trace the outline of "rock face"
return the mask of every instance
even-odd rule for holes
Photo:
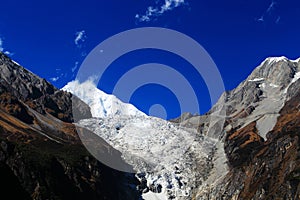
[[[254,124],[251,124],[237,131],[228,134],[225,143],[225,148],[228,158],[230,169],[225,178],[204,197],[199,194],[199,199],[262,199],[300,199],[300,181],[299,177],[300,163],[300,158],[299,154],[300,146],[299,140],[300,132],[300,118],[299,105],[300,91],[298,91],[295,96],[288,101],[280,112],[280,116],[273,130],[267,134],[268,141],[262,142],[262,138],[258,139],[258,135],[255,132]],[[255,135],[252,137],[244,137],[245,133]],[[234,143],[238,146],[230,145]],[[255,141],[256,137],[259,141]]]
[[[284,57],[278,58],[269,58],[253,71],[250,76],[235,89],[231,91],[224,93],[219,101],[207,115],[198,117],[201,123],[195,124],[191,123],[192,120],[196,121],[193,117],[182,123],[198,127],[200,133],[218,137],[223,144],[223,149],[226,157],[215,158],[215,169],[221,168],[218,164],[217,160],[222,160],[228,167],[224,173],[216,178],[215,171],[211,170],[211,176],[215,178],[206,184],[199,187],[196,199],[263,199],[299,199],[300,190],[299,177],[299,146],[300,126],[299,122],[300,92],[300,82],[299,78],[300,64],[300,60],[292,61]],[[213,132],[208,132],[206,128],[211,121],[207,120],[222,104],[226,112],[225,122],[220,132],[216,129],[210,130]]]
[[[115,171],[100,163],[88,153],[82,144],[79,135],[86,136],[87,140],[92,138],[93,142],[97,142],[98,154],[113,155],[116,162],[127,165],[122,159],[120,152],[114,149],[99,137],[95,138],[93,133],[85,129],[78,129],[71,123],[73,119],[72,112],[72,94],[58,90],[45,80],[38,77],[15,63],[0,52],[0,179],[1,195],[7,196],[13,199],[32,199],[37,200],[54,199],[139,199],[139,195],[134,186],[139,184],[138,180],[131,174]],[[90,118],[91,114],[88,106],[80,100],[76,99],[78,107],[74,108],[82,114],[82,118]]]
[[[78,98],[72,98],[72,94],[65,92],[59,90],[52,85],[44,79],[40,78],[14,62],[4,54],[0,53],[0,94],[7,93],[11,95],[27,104],[28,106],[41,114],[45,114],[46,112],[61,120],[65,122],[73,122],[72,109],[72,101],[77,101],[73,104],[78,106],[73,108],[74,110],[78,110],[81,114],[83,118],[89,118],[92,116],[89,107]]]

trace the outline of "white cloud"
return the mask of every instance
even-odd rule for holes
[[[4,43],[2,38],[0,38],[0,52],[2,52],[8,56],[12,56],[14,54],[4,48],[3,42]]]
[[[145,14],[143,15],[136,14],[135,18],[140,22],[148,22],[152,20],[152,19],[160,16],[164,14],[165,12],[173,10],[173,9],[183,5],[185,4],[185,0],[164,0],[164,4],[159,6],[159,1],[156,1],[156,5],[155,7],[151,6],[148,7]]]
[[[53,77],[49,79],[54,82],[55,82],[59,80],[61,78],[59,77]]]
[[[262,15],[262,16],[256,19],[257,22],[263,22],[272,21],[276,23],[277,24],[278,24],[280,20],[280,16],[274,14],[274,13],[278,6],[278,3],[276,1],[272,0],[272,1]]]
[[[276,24],[279,24],[281,19],[281,17],[279,15],[276,20]]]
[[[1,37],[0,40],[0,51],[3,52],[4,50],[3,45],[3,41]]]
[[[7,55],[7,56],[11,56],[15,53],[13,53],[9,51],[4,51],[3,53]]]
[[[56,82],[65,76],[67,75],[63,73],[62,73],[58,76],[56,76],[49,79],[53,82]],[[61,69],[56,69],[57,74]]]
[[[81,47],[83,42],[85,42],[85,41],[87,37],[85,30],[80,31],[76,32],[75,37],[74,44],[75,42],[76,46],[80,48]]]
[[[78,67],[79,63],[80,62],[76,61],[74,66],[71,70],[73,74],[74,73]]]
[[[274,1],[272,1],[268,8],[266,12],[269,13],[271,13],[273,9],[274,9],[276,4],[278,3]]]

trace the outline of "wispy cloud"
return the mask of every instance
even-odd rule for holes
[[[59,80],[61,78],[59,77],[53,77],[49,79],[54,82],[55,82]]]
[[[67,74],[60,72],[62,71],[61,68],[57,68],[56,70],[55,68],[56,74],[56,76],[49,78],[50,81],[55,82],[56,82],[62,78],[67,75]]]
[[[256,20],[259,22],[264,22],[264,16],[263,15],[258,19]]]
[[[280,21],[281,17],[277,15],[276,14],[275,12],[278,7],[278,3],[276,1],[272,0],[272,1],[260,17],[255,19],[257,22],[261,22],[262,23],[268,21],[272,21],[274,24],[274,21],[277,25]]]
[[[173,9],[181,6],[186,4],[185,0],[164,0],[164,2],[161,6],[161,1],[156,1],[156,5],[154,6],[149,6],[146,11],[146,13],[142,15],[138,14],[137,13],[135,17],[138,21],[139,22],[148,22],[164,14],[165,12],[173,10]]]
[[[4,43],[2,38],[0,38],[0,51],[9,56],[13,55],[14,54],[4,48],[3,42]]]
[[[277,3],[278,2],[272,1],[267,10],[266,9],[266,13],[271,14],[272,10],[276,8],[275,7]]]
[[[74,41],[75,45],[79,48],[81,48],[83,43],[86,41],[87,36],[85,30],[80,30],[82,31],[79,31],[75,33],[75,37]]]
[[[73,78],[75,76],[74,72],[75,73],[79,66],[79,62],[78,60],[82,59],[82,57],[86,56],[85,43],[87,39],[87,35],[85,30],[83,30],[75,32],[73,40],[76,48],[77,53],[79,53],[80,54],[73,56],[76,58],[75,62],[73,66],[69,66],[68,70],[62,70],[61,68],[57,68],[55,69],[56,73],[52,75],[51,75],[52,77],[48,79],[53,82],[61,81],[66,78],[69,77]]]
[[[72,72],[73,73],[74,73],[78,67],[79,63],[77,60],[74,65],[74,68],[73,66],[71,70]]]
[[[84,30],[80,30],[82,31],[79,31],[75,33],[75,37],[74,42],[76,46],[80,51],[80,55],[81,57],[85,57],[87,54],[85,48],[85,44],[87,37],[86,31]]]
[[[3,41],[1,37],[0,40],[0,51],[3,52],[4,50],[3,45]]]
[[[282,17],[278,16],[275,23],[278,24],[280,23],[281,18]]]

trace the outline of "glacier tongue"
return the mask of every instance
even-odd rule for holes
[[[113,147],[121,152],[124,159],[127,163],[132,165],[137,172],[137,177],[141,182],[148,183],[138,189],[143,192],[143,197],[145,200],[156,199],[191,199],[196,185],[200,185],[207,179],[209,172],[213,169],[212,159],[216,149],[216,144],[217,140],[204,136],[200,136],[195,129],[187,129],[159,118],[147,116],[131,104],[123,103],[113,95],[109,95],[99,90],[91,80],[81,83],[75,80],[67,84],[63,89],[74,94],[90,106],[92,114],[94,118],[81,120],[76,124],[90,130],[105,140]]]
[[[113,116],[115,117],[97,118],[81,120],[78,125],[89,129],[107,141],[111,145],[122,153],[125,161],[133,166],[137,172],[139,178],[146,180],[148,188],[142,188],[142,190],[152,190],[142,195],[146,199],[168,199],[173,196],[176,199],[191,199],[194,187],[201,184],[205,179],[212,168],[211,159],[214,153],[216,140],[207,137],[199,136],[195,130],[187,129],[158,118],[143,116]]]
[[[74,94],[90,106],[92,114],[94,118],[79,121],[77,125],[87,128],[105,140],[113,147],[121,152],[123,157],[126,162],[132,165],[137,172],[137,178],[142,182],[147,182],[147,184],[138,189],[144,192],[143,197],[145,200],[152,199],[160,199],[160,200],[173,198],[178,199],[191,199],[195,192],[195,186],[198,186],[206,180],[210,171],[214,168],[212,159],[215,153],[218,140],[210,138],[206,136],[200,136],[195,129],[187,129],[164,120],[154,117],[149,117],[131,104],[124,103],[112,95],[108,95],[97,88],[91,79],[81,84],[75,80],[67,84],[63,89]]]
[[[92,115],[94,117],[105,117],[119,115],[145,116],[146,115],[131,104],[124,103],[117,98],[116,96],[107,94],[100,90],[96,87],[92,80],[88,80],[82,84],[77,80],[75,80],[70,82],[61,89],[65,91],[70,92],[78,97],[83,101],[90,106]]]

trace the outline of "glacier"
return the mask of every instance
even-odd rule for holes
[[[193,189],[198,182],[204,181],[212,167],[211,159],[215,151],[217,140],[205,136],[201,136],[193,129],[188,129],[156,117],[144,116],[118,116],[113,117],[86,119],[80,121],[77,125],[87,128],[105,140],[116,149],[120,151],[125,161],[133,166],[137,173],[140,179],[146,179],[148,188],[154,188],[161,187],[162,192],[146,192],[143,197],[147,200],[157,196],[157,199],[167,199],[172,196],[178,199],[190,199],[193,193]]]
[[[156,117],[148,116],[130,104],[124,103],[114,96],[105,93],[97,88],[93,82],[89,80],[83,83],[75,80],[66,85],[63,90],[70,92],[77,96],[90,106],[93,117],[92,119],[85,119],[78,122],[77,126],[84,127],[92,131],[122,153],[123,159],[129,164],[133,166],[140,181],[146,181],[146,188],[139,188],[143,193],[144,200],[158,199],[162,200],[171,198],[182,199],[191,199],[195,190],[195,186],[205,181],[213,167],[212,158],[216,150],[216,146],[219,141],[207,136],[199,135],[195,129],[189,129]]]

